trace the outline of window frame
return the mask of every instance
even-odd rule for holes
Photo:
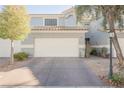
[[[44,21],[44,26],[57,26],[58,24],[57,20],[58,22],[58,19],[56,18],[45,18]],[[46,19],[47,21],[48,22],[49,19],[50,21],[50,23],[47,23],[46,24]],[[52,24],[52,23],[53,19],[55,23],[56,22],[57,23]]]

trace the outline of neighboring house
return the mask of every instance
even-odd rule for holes
[[[89,38],[90,40],[91,47],[95,48],[100,49],[104,47],[106,47],[108,49],[108,53],[109,53],[110,45],[109,39],[110,41],[108,31],[101,31],[102,27],[101,25],[100,25],[103,19],[102,18],[96,21],[93,21],[90,23],[89,30],[86,34],[86,38]],[[119,43],[121,47],[123,55],[124,55],[124,31],[120,32],[117,28],[116,30],[117,34]],[[116,53],[113,45],[113,57],[116,57]]]
[[[75,12],[73,8],[71,8],[65,11],[60,14],[30,14],[31,19],[30,23],[31,27],[31,32],[25,40],[21,41],[15,41],[14,46],[15,46],[14,50],[15,54],[17,52],[22,52],[20,51],[27,52],[30,56],[35,57],[84,57],[85,51],[85,32],[87,32],[87,28],[86,30],[85,27],[78,26],[76,23],[76,17]],[[0,39],[0,57],[9,57],[10,55],[10,42],[11,41],[7,40]]]

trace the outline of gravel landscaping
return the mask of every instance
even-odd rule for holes
[[[96,75],[100,76],[104,76],[108,75],[109,69],[109,62],[110,62],[109,58],[93,57],[95,56],[88,58],[84,58],[84,62],[96,73]],[[117,59],[113,58],[113,67],[114,73],[116,71],[115,67],[117,64]]]

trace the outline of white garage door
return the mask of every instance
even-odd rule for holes
[[[78,39],[76,38],[37,38],[39,39],[35,39],[35,57],[77,57],[79,56],[78,43]]]

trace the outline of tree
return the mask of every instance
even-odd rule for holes
[[[10,63],[13,64],[14,62],[14,56],[13,58],[14,50],[14,40],[21,40],[25,38],[28,34],[30,32],[29,21],[29,17],[24,6],[16,6],[12,5],[14,6],[4,6],[4,7],[0,15],[0,38],[5,39],[10,39],[11,41],[11,59]]]
[[[108,25],[108,29],[113,32],[114,32],[114,37],[112,39],[113,44],[115,48],[117,57],[119,62],[119,66],[120,66],[124,65],[124,60],[123,56],[118,40],[115,28],[115,24],[118,23],[118,26],[121,32],[121,28],[122,29],[124,24],[123,23],[124,19],[123,18],[124,10],[124,6],[120,5],[101,5],[97,6],[99,5],[94,6],[92,5],[93,6],[87,5],[85,6],[81,5],[77,5],[79,6],[75,6],[77,17],[77,21],[80,22],[82,21],[82,17],[85,15],[90,15],[88,14],[92,15],[92,18],[97,20],[98,19],[101,17],[103,17],[104,18],[103,23],[103,27],[106,29]]]

